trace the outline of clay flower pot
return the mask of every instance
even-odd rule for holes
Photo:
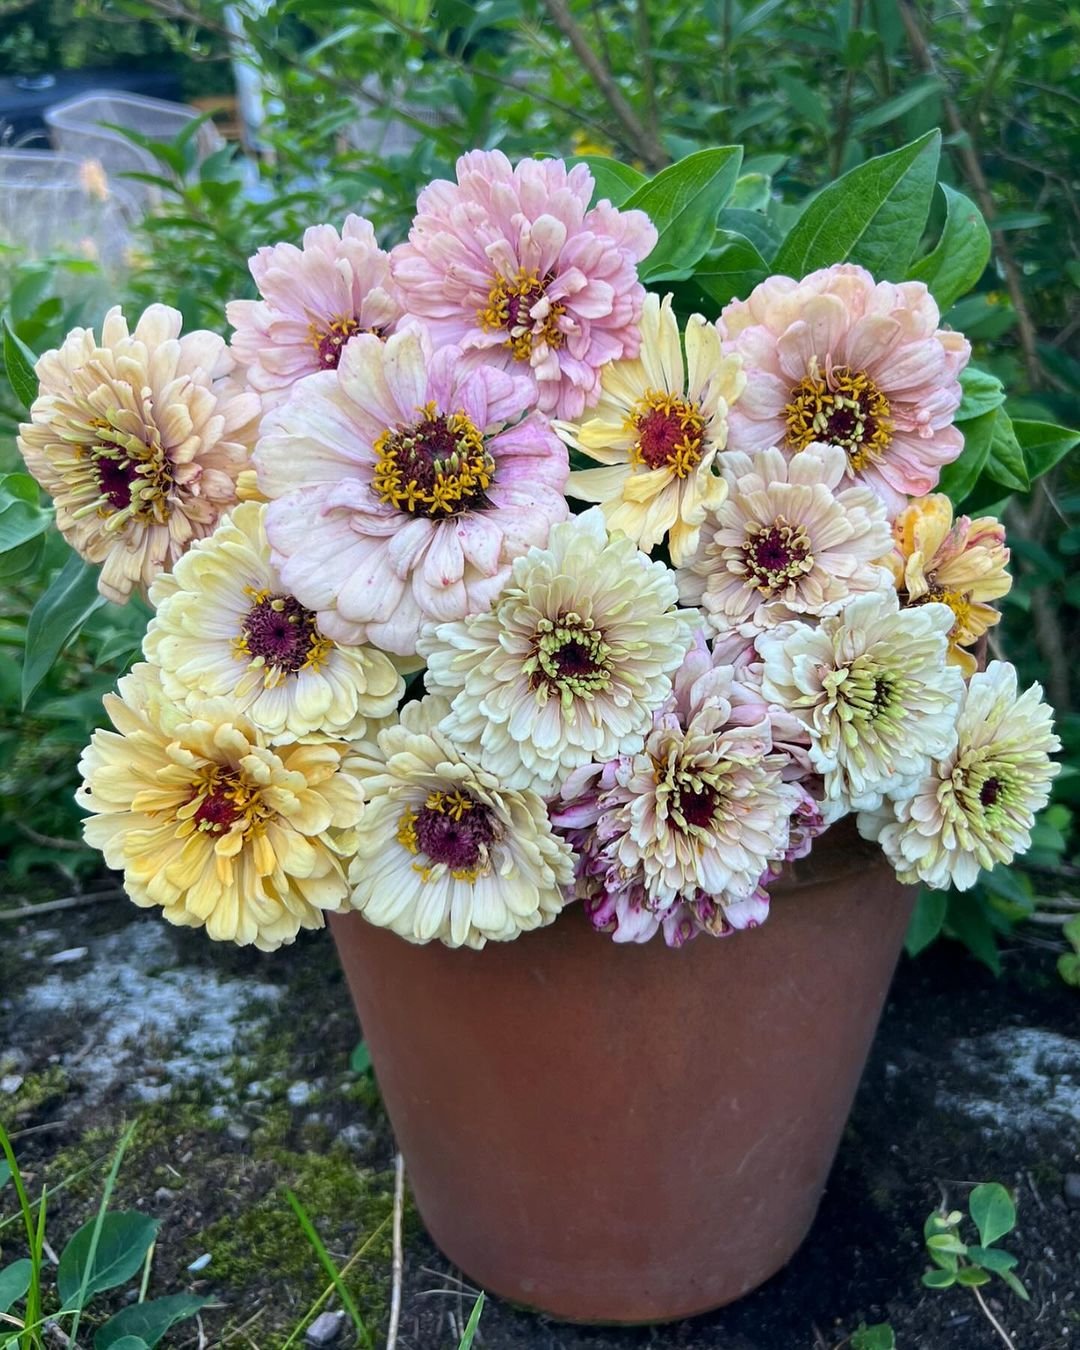
[[[811,1225],[858,1083],[911,914],[913,892],[899,884],[879,853],[860,842],[847,821],[818,841],[813,855],[774,886],[771,916],[762,928],[670,950],[659,941],[621,946],[592,931],[580,907],[571,906],[551,927],[478,952],[410,944],[352,914],[332,919],[333,932],[420,1212],[436,1244],[473,1282],[491,1292],[566,1320],[628,1323],[678,1319],[733,1301],[762,1283],[790,1258]]]

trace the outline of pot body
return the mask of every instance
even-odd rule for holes
[[[679,951],[662,944],[618,945],[593,931],[575,904],[550,927],[479,952],[412,945],[352,913],[330,921],[420,1213],[438,1246],[477,1286],[565,1320],[634,1323],[682,1318],[738,1299],[776,1272],[798,1248],[814,1217],[865,1061],[910,916],[913,895],[851,831],[838,826],[818,842],[812,858],[776,883],[767,924],[723,939],[697,938]]]

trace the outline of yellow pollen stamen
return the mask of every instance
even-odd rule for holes
[[[701,461],[705,421],[697,405],[669,392],[650,389],[636,402],[633,411],[624,423],[624,430],[636,438],[630,454],[632,464],[647,470],[669,467],[677,478],[683,479],[689,476]]]
[[[451,516],[476,506],[494,479],[495,461],[486,449],[482,433],[463,411],[447,414],[439,413],[433,401],[418,408],[419,420],[411,427],[386,430],[374,444],[377,461],[372,482],[373,490],[381,500],[407,512],[437,517]]]
[[[549,275],[541,279],[537,272],[521,268],[513,279],[496,276],[490,289],[487,306],[477,311],[478,322],[485,331],[508,331],[506,344],[518,361],[529,361],[535,347],[544,344],[551,348],[561,347],[566,337],[558,326],[558,320],[565,312],[565,305],[550,302],[541,318],[533,318],[531,311],[545,298],[545,289],[553,278]]]
[[[796,454],[815,441],[841,445],[846,451],[851,469],[858,472],[869,463],[881,461],[892,439],[893,426],[888,399],[864,371],[854,372],[843,366],[834,366],[822,377],[815,364],[809,374],[794,387],[785,409],[787,446]]]

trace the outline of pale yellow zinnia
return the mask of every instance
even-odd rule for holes
[[[226,698],[276,745],[302,739],[355,739],[365,734],[369,720],[382,720],[395,712],[405,684],[389,657],[369,646],[343,646],[321,632],[315,613],[302,606],[284,586],[272,562],[264,526],[265,505],[250,501],[235,508],[208,539],[196,542],[171,573],[157,578],[149,594],[157,611],[144,640],[144,655],[159,668],[165,694],[195,711],[204,698]]]
[[[949,662],[960,667],[966,678],[977,670],[976,658],[968,649],[992,626],[998,623],[1001,615],[990,603],[1009,592],[1013,580],[1006,570],[1010,555],[1003,525],[993,517],[971,519],[963,515],[954,521],[951,501],[941,493],[915,500],[893,520],[894,551],[881,561],[891,570],[903,607],[937,601],[948,605],[955,617],[949,636]]]
[[[163,305],[151,305],[131,332],[118,306],[106,315],[99,340],[91,329],[74,328],[60,348],[42,354],[35,368],[41,389],[31,408],[31,421],[20,426],[18,445],[29,470],[55,501],[57,525],[69,544],[89,562],[102,565],[98,589],[109,599],[123,604],[135,589],[145,593],[156,575],[171,568],[193,540],[211,532],[221,514],[237,502],[237,477],[246,466],[261,409],[260,399],[230,379],[235,364],[221,336],[204,330],[181,335],[181,313]]]
[[[140,663],[120,681],[119,693],[104,700],[115,730],[97,729],[79,764],[83,782],[75,798],[91,815],[84,823],[85,840],[102,851],[108,866],[122,871],[129,898],[142,907],[160,906],[169,923],[205,928],[211,938],[271,950],[293,941],[299,930],[322,927],[324,912],[347,908],[347,869],[364,805],[351,747],[341,741],[268,748],[264,735],[222,701],[204,704],[197,718],[165,697],[154,667]]]
[[[610,363],[601,374],[601,396],[590,417],[581,423],[556,423],[556,428],[569,444],[604,466],[572,472],[566,489],[571,495],[601,505],[610,529],[623,531],[642,549],[649,552],[666,537],[673,565],[684,566],[695,552],[706,512],[722,505],[728,486],[715,470],[716,455],[727,446],[729,408],[746,385],[740,356],[722,356],[719,330],[700,315],[691,316],[685,329],[685,357],[671,297],[646,296],[640,325],[641,341],[639,357]]]

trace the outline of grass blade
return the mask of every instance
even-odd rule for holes
[[[374,1342],[362,1318],[333,1261],[302,1204],[292,1191],[286,1188],[284,1193],[296,1215],[302,1229],[339,1296],[356,1329],[358,1340],[369,1350],[374,1350]]]
[[[40,1222],[35,1228],[32,1210],[13,1149],[7,1131],[0,1124],[0,1146],[9,1166],[11,1180],[15,1187],[26,1232],[31,1264],[30,1284],[26,1296],[26,1313],[23,1333],[19,1339],[25,1350],[42,1345],[40,1331],[33,1330],[41,1320],[41,1299],[40,1276],[43,1245],[39,1238],[39,1228],[43,1239],[43,1227]]]
[[[482,1290],[476,1300],[459,1344],[458,1350],[470,1350],[478,1327],[485,1303],[485,1295]]]
[[[136,1119],[127,1129],[119,1142],[105,1185],[95,1221],[81,1287],[69,1337],[72,1344],[76,1344],[82,1312],[88,1286],[94,1266],[101,1230],[105,1216],[116,1182],[123,1157],[135,1134],[138,1124]]]

